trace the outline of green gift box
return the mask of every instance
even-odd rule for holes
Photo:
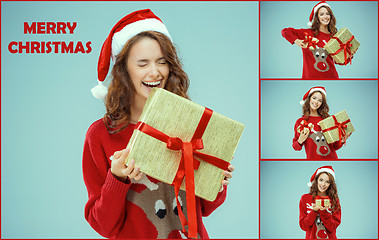
[[[348,29],[349,28],[341,28],[327,43],[324,47],[328,53],[332,56],[337,63],[346,65],[348,63],[348,59],[351,58],[353,52],[357,50],[360,45],[360,44],[357,40]]]
[[[318,123],[322,130],[324,136],[327,141],[328,144],[330,144],[340,140],[340,136],[354,132],[355,130],[350,120],[350,119],[345,110],[344,110],[340,112],[327,118],[326,118]]]
[[[168,143],[161,140],[153,134],[147,134],[145,130],[140,126],[146,126],[154,128],[153,133],[158,131],[171,138],[170,143],[191,142],[194,133],[198,131],[199,122],[202,121],[205,111],[212,112],[209,121],[206,125],[201,138],[203,149],[199,148],[195,151],[221,159],[228,164],[231,161],[241,136],[244,126],[240,123],[208,109],[187,99],[160,88],[153,88],[146,102],[138,123],[128,144],[130,151],[125,163],[127,165],[130,160],[135,159],[135,166],[140,167],[140,170],[146,174],[165,183],[172,184],[178,171],[182,156],[182,150],[174,149],[170,149]],[[196,159],[200,162],[197,170],[194,170],[194,177],[195,195],[207,200],[214,201],[221,187],[221,183],[223,178],[223,170],[199,158],[194,154]],[[185,191],[185,180],[181,185],[181,189]]]

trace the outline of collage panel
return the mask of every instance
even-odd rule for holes
[[[247,238],[252,239],[258,238],[258,185],[258,106],[259,1],[7,1],[1,1],[2,66],[1,79],[2,142],[1,163],[1,237],[10,239],[35,238],[91,239],[104,238],[187,238],[179,214],[178,201],[185,210],[186,198],[174,202],[174,187],[169,184],[157,183],[149,177],[133,178],[141,166],[134,165],[133,171],[113,171],[112,164],[118,159],[118,170],[127,168],[124,160],[127,146],[138,118],[123,118],[120,126],[111,120],[120,120],[118,114],[127,108],[128,101],[135,95],[143,102],[153,86],[162,88],[166,80],[167,89],[213,111],[245,125],[236,152],[230,150],[227,159],[235,168],[232,180],[230,173],[217,169],[216,181],[221,187],[216,189],[217,201],[208,201],[195,197],[201,207],[196,208],[198,227],[200,238],[233,239]],[[107,93],[117,97],[108,100],[95,98],[90,91],[96,86],[109,87]],[[149,34],[137,34],[132,30],[150,31],[149,24],[144,25],[145,19],[155,23],[157,40]],[[181,108],[185,114],[174,120],[181,123],[194,119],[191,110]],[[112,115],[108,111],[112,100],[124,108]],[[125,92],[126,80],[133,80],[134,93]],[[58,33],[51,33],[59,24],[72,27]],[[147,143],[145,151],[154,155],[156,149]],[[114,54],[112,41],[117,41],[121,47]],[[221,137],[215,137],[211,143],[227,142]],[[122,83],[112,85],[115,74]],[[218,127],[230,134],[222,121]],[[122,72],[111,73],[116,64]],[[201,151],[201,139],[197,139],[197,150]],[[166,169],[172,167],[173,163],[159,166]],[[125,45],[133,37],[135,44]],[[166,152],[173,151],[161,143]],[[166,121],[160,121],[165,127],[170,126]],[[205,142],[204,151],[211,147]],[[171,117],[158,111],[157,115]],[[168,160],[157,153],[159,159]],[[159,109],[168,107],[162,103]],[[140,109],[143,104],[134,104]],[[177,162],[182,161],[178,153]],[[124,155],[118,155],[122,149]],[[99,97],[105,93],[100,91]]]
[[[378,1],[329,1],[325,2],[315,1],[260,1],[260,77],[272,79],[279,78],[326,79],[351,78],[369,79],[378,78]],[[350,63],[344,65],[342,59],[338,60],[339,64],[333,62],[331,56],[340,48],[338,43],[322,30],[317,23],[313,25],[311,31],[308,23],[316,21],[314,17],[315,13],[328,17],[324,21],[329,21],[329,30],[324,30],[336,34],[341,30],[340,39],[345,44],[352,34],[355,40],[348,41],[354,45],[351,53],[355,56]],[[328,14],[321,12],[326,10],[320,6],[329,6]],[[330,40],[334,42],[332,46],[325,47]],[[316,30],[321,29],[319,34],[315,37]],[[335,26],[335,30],[330,29],[331,24]],[[310,51],[301,51],[309,47]],[[350,32],[348,34],[345,28]],[[342,53],[338,53],[340,57]]]
[[[378,235],[378,161],[260,161],[260,239],[314,239],[318,238],[341,239],[376,239]],[[314,198],[312,194],[318,192],[324,193]]]
[[[327,80],[323,81],[313,80],[261,80],[261,155],[261,159],[372,159],[378,159],[378,82],[374,80]],[[345,111],[355,131],[350,135],[344,144],[338,132],[331,132],[335,135],[332,143],[322,135],[319,122],[327,117],[312,117],[311,110],[319,108],[331,116]],[[306,127],[309,132],[306,136],[299,140],[303,125],[311,125]],[[321,96],[319,100],[313,103],[311,99],[317,95]],[[308,120],[304,115],[308,108]],[[317,105],[312,107],[311,103]]]

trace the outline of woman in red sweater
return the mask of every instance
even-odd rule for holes
[[[333,59],[323,47],[337,31],[336,26],[336,19],[328,3],[322,1],[315,5],[311,12],[308,25],[311,27],[308,29],[302,29],[286,28],[281,31],[283,37],[292,44],[294,43],[302,49],[303,55],[303,68],[302,79],[339,79],[338,74],[335,67]]]
[[[350,134],[343,136],[340,143],[339,141],[329,144],[325,140],[318,122],[328,117],[329,107],[326,100],[326,91],[324,87],[318,86],[310,88],[304,96],[301,102],[303,105],[303,116],[296,121],[294,129],[295,133],[292,145],[295,151],[300,151],[304,145],[307,159],[338,159],[336,152],[336,150],[340,149],[346,141]]]
[[[102,47],[98,64],[98,86],[92,89],[94,96],[100,98],[105,98],[106,113],[104,117],[95,122],[89,127],[85,140],[83,156],[83,175],[89,198],[85,208],[85,217],[94,230],[104,237],[113,238],[187,238],[188,227],[185,219],[180,218],[182,212],[186,215],[186,200],[185,192],[181,190],[176,200],[174,187],[147,176],[140,172],[139,168],[134,166],[134,160],[126,167],[124,162],[128,154],[126,147],[140,116],[149,93],[153,87],[160,87],[186,98],[189,85],[188,76],[183,70],[170,36],[164,24],[151,10],[146,9],[134,12],[124,17],[114,26]],[[196,197],[196,205],[197,227],[193,233],[193,237],[204,238],[209,238],[206,230],[202,221],[202,216],[207,216],[225,201],[226,195],[226,186],[232,176],[233,166],[229,166],[229,171],[224,172],[225,178],[222,182],[222,187],[215,201],[211,202]],[[108,90],[102,83],[107,76],[111,56],[114,63],[112,70],[112,80]]]
[[[302,230],[306,231],[306,239],[336,239],[336,230],[341,222],[341,208],[338,196],[336,183],[335,182],[335,174],[334,169],[330,166],[322,166],[316,170],[308,184],[310,191],[308,194],[304,194],[301,198],[299,206],[300,215],[299,219],[299,223]]]

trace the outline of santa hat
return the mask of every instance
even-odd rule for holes
[[[329,4],[327,3],[325,2],[327,1],[322,1],[318,3],[313,7],[313,8],[309,18],[308,26],[311,27],[312,25],[313,19],[315,14],[320,7],[326,6],[330,8]]]
[[[144,9],[133,12],[122,18],[112,29],[107,38],[103,44],[100,54],[99,58],[97,72],[98,70],[98,85],[91,89],[92,94],[97,98],[102,99],[107,95],[107,87],[103,85],[103,82],[107,76],[109,69],[111,56],[114,62],[116,57],[120,53],[127,41],[136,35],[142,32],[147,31],[154,31],[159,32],[165,35],[172,41],[172,39],[166,27],[160,19],[149,9]]]
[[[315,86],[317,87],[313,87],[310,89],[308,91],[303,97],[302,101],[299,102],[301,103],[299,104],[304,105],[305,101],[313,92],[318,91],[322,92],[325,96],[326,98],[326,92],[325,88],[320,86]]]
[[[319,167],[312,176],[309,183],[308,182],[308,187],[311,187],[313,182],[314,181],[316,176],[321,173],[326,172],[326,173],[330,173],[333,177],[335,180],[335,173],[333,168],[331,167],[333,166],[321,166],[323,167]]]

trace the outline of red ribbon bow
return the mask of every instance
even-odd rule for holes
[[[342,137],[346,135],[345,129],[347,128],[347,123],[350,122],[350,119],[347,120],[341,123],[337,121],[336,117],[333,114],[332,116],[335,122],[335,124],[334,126],[327,129],[321,131],[325,132],[338,128],[339,136],[339,141],[341,145],[341,143]]]
[[[308,128],[310,131],[312,127],[314,125],[306,120],[302,120],[300,123],[300,124],[297,128],[298,132],[301,133],[301,131],[302,131],[306,128]]]
[[[182,151],[182,155],[176,175],[173,182],[174,184],[176,200],[178,208],[178,213],[184,232],[186,232],[185,227],[188,224],[188,236],[191,238],[197,238],[197,228],[196,205],[194,178],[194,169],[198,169],[201,162],[193,157],[195,156],[221,169],[226,170],[228,169],[229,163],[219,158],[196,151],[204,148],[202,139],[201,139],[213,112],[212,110],[205,108],[204,112],[201,118],[193,136],[191,142],[184,142],[179,138],[175,137],[171,137],[152,127],[142,122],[137,122],[136,129],[157,139],[163,142],[166,142],[168,148],[172,150],[177,150]],[[181,205],[178,198],[180,187],[183,181],[184,177],[186,177],[185,186],[186,184],[186,197],[187,207],[188,223],[181,208]]]
[[[344,53],[344,65],[348,64],[347,57],[349,54],[349,61],[351,65],[351,54],[352,56],[351,49],[352,45],[351,42],[354,38],[354,36],[352,36],[346,43],[342,43],[342,42],[339,38],[335,37],[332,37],[332,38],[337,40],[338,41],[340,45],[340,49],[338,49],[335,53],[329,54],[332,55],[336,55],[342,51],[343,49]]]
[[[308,50],[310,47],[316,48],[317,42],[318,41],[313,41],[313,36],[309,35],[307,34],[309,33],[305,33],[305,39],[303,41],[304,44],[308,44],[307,46]]]

